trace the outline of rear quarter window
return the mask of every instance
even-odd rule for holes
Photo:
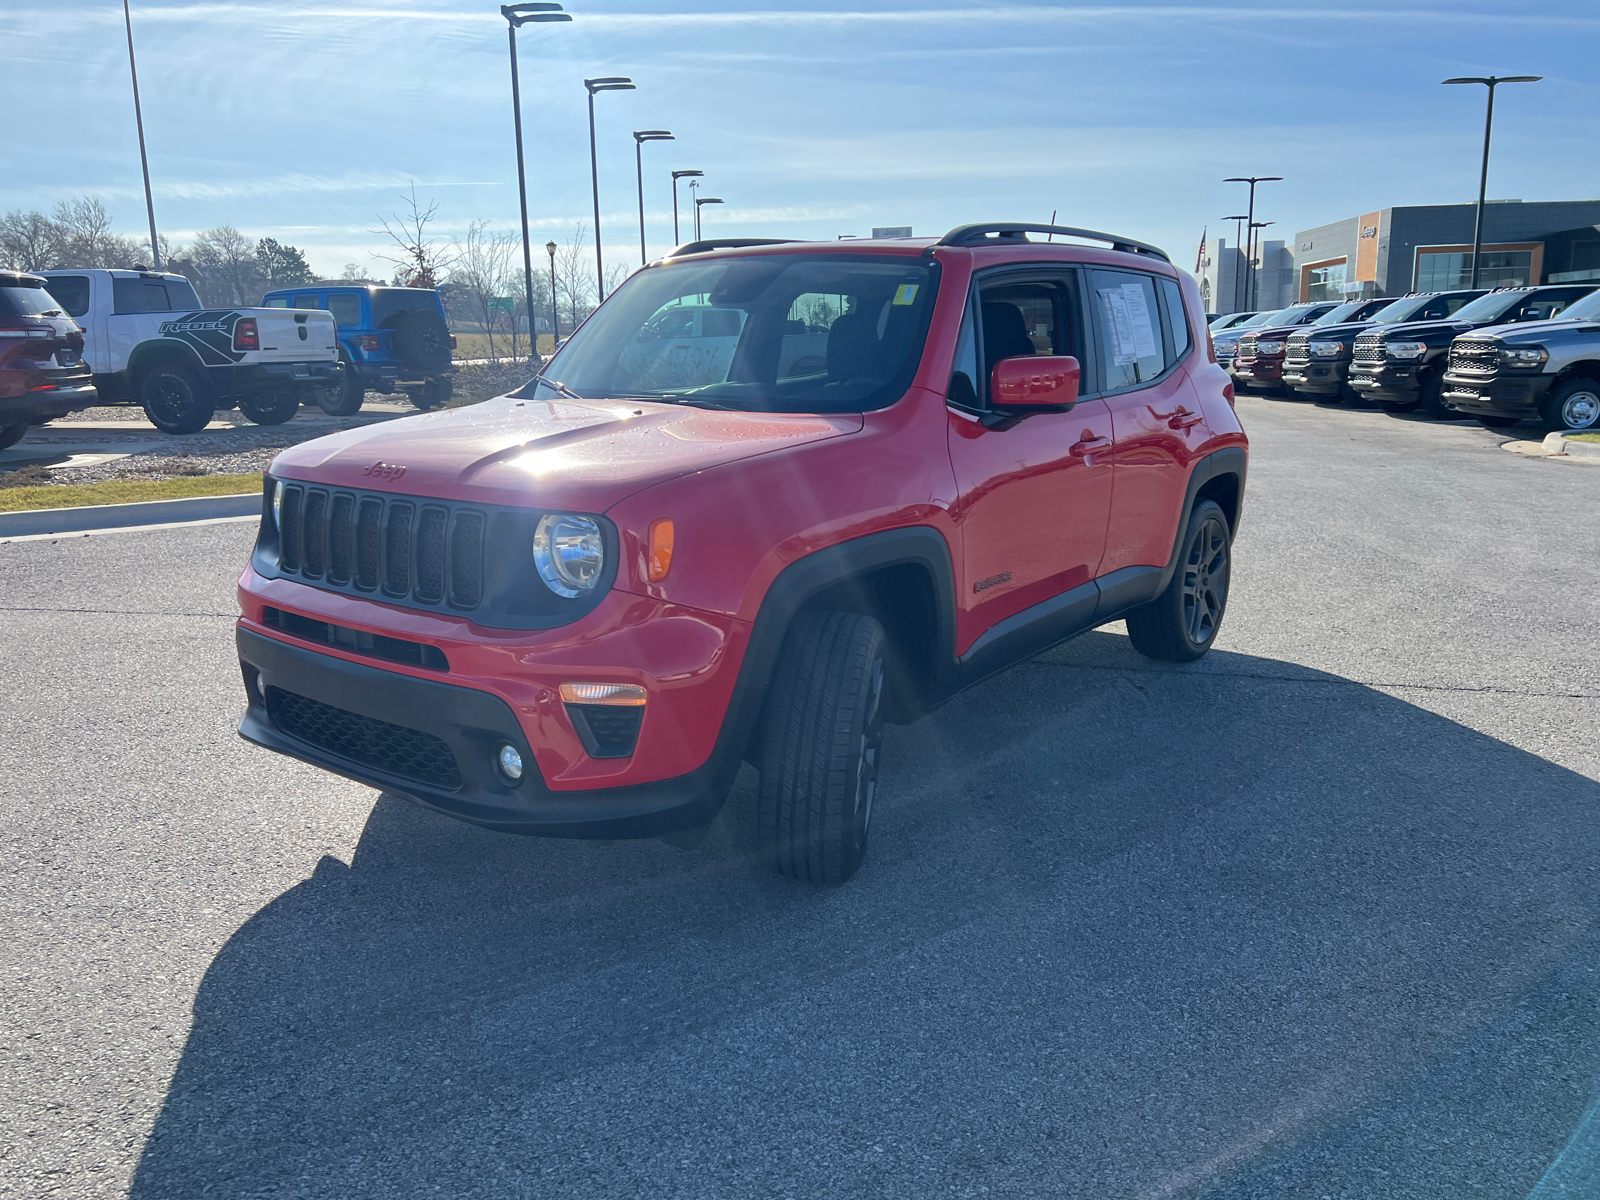
[[[339,327],[359,327],[361,323],[360,298],[352,295],[330,295],[327,300],[327,309]]]
[[[262,307],[270,308],[285,309],[288,307],[288,297],[271,297],[264,300]]]
[[[75,318],[85,315],[90,307],[90,282],[87,276],[71,276],[51,277],[46,287],[67,314]]]
[[[1188,317],[1183,302],[1181,288],[1176,281],[1163,277],[1159,281],[1165,302],[1170,334],[1171,349],[1169,364],[1177,362],[1186,354],[1190,343],[1190,333]]]
[[[162,281],[139,278],[113,278],[113,306],[115,315],[133,315],[143,313],[172,311],[166,288]]]

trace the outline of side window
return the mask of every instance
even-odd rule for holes
[[[50,276],[47,289],[68,316],[76,318],[86,314],[90,305],[90,283],[87,276]]]
[[[1168,326],[1170,332],[1171,350],[1168,365],[1174,364],[1184,356],[1190,344],[1190,328],[1179,284],[1174,280],[1163,277],[1160,282],[1165,303]]]
[[[997,362],[1010,357],[1045,355],[1073,355],[1082,358],[1079,329],[1067,284],[1061,279],[999,281],[980,287],[978,295],[978,335],[974,340],[979,360],[976,390],[980,408],[987,403],[987,383]]]
[[[1548,320],[1555,317],[1579,296],[1570,292],[1559,292],[1533,296],[1524,304],[1517,320],[1526,321]]]
[[[1157,313],[1154,279],[1134,272],[1092,271],[1093,307],[1100,346],[1100,358],[1105,391],[1112,391],[1135,386],[1153,379],[1164,371],[1164,357],[1157,330]]]
[[[338,326],[358,327],[360,323],[360,302],[358,297],[351,295],[334,295],[328,297],[327,308]]]
[[[1449,316],[1453,309],[1448,298],[1444,297],[1438,297],[1429,301],[1426,305],[1409,319],[1414,320],[1438,320]]]
[[[288,306],[288,297],[271,297],[264,300],[262,306],[267,308],[286,309]]]
[[[161,280],[148,280],[140,278],[113,278],[113,306],[115,315],[126,315],[153,312],[171,311],[166,288]]]
[[[972,305],[969,299],[958,337],[947,394],[947,401],[964,409],[977,409],[979,405],[977,382],[979,377],[976,325]]]
[[[317,295],[296,295],[294,302],[295,309],[312,310],[316,310],[321,308],[320,300]]]
[[[1446,309],[1445,316],[1453,315],[1456,311],[1475,298],[1472,294],[1463,294],[1462,295],[1449,297],[1446,300]]]

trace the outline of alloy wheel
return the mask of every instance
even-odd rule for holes
[[[1228,537],[1226,527],[1220,519],[1210,516],[1198,528],[1185,556],[1183,583],[1183,620],[1190,639],[1197,645],[1205,645],[1217,631],[1226,602],[1229,579]]]

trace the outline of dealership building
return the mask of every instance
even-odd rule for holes
[[[1391,207],[1302,231],[1291,243],[1264,241],[1259,258],[1258,308],[1266,309],[1306,300],[1355,299],[1470,286],[1475,204]],[[1495,287],[1600,280],[1600,200],[1526,203],[1519,200],[1497,200],[1485,204],[1480,286]],[[1245,309],[1244,255],[1221,239],[1213,239],[1202,253],[1201,288],[1212,313]]]

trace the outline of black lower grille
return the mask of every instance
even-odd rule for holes
[[[435,646],[408,640],[374,634],[311,618],[266,605],[263,615],[263,623],[284,633],[307,640],[334,646],[356,653],[399,663],[442,671],[449,671],[449,662],[444,652]]]
[[[588,754],[595,758],[613,758],[630,756],[634,751],[644,710],[643,706],[595,705],[568,704],[567,710]]]
[[[284,732],[323,750],[356,763],[447,790],[458,789],[462,784],[458,763],[449,746],[438,737],[357,714],[269,685],[265,697],[271,718]]]

